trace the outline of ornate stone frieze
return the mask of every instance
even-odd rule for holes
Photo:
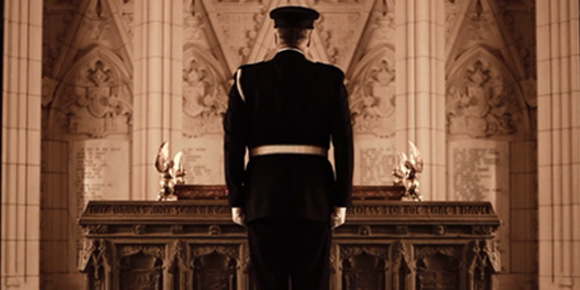
[[[86,213],[92,216],[96,216],[119,215],[123,216],[146,215],[152,216],[187,215],[227,215],[231,214],[229,208],[226,204],[209,204],[205,205],[201,204],[166,204],[162,203],[140,204],[119,204],[99,205],[94,202],[90,202],[88,208],[86,209]]]
[[[457,216],[461,215],[474,216],[494,216],[495,214],[490,203],[485,202],[474,204],[465,203],[463,204],[447,205],[444,203],[432,203],[428,204],[418,203],[394,202],[392,204],[384,205],[386,204],[358,203],[354,203],[353,206],[348,209],[347,214],[359,216],[445,216]]]
[[[447,125],[449,134],[466,134],[477,138],[506,135],[515,135],[522,122],[520,92],[511,79],[497,64],[486,57],[482,55],[473,59],[460,68],[459,72],[449,81],[447,92]]]

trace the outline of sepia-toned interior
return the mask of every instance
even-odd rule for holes
[[[79,219],[88,201],[152,201],[158,198],[160,177],[153,164],[160,144],[168,140],[171,154],[182,151],[186,185],[224,185],[222,120],[234,72],[240,65],[269,59],[275,55],[274,26],[267,12],[281,5],[300,5],[315,8],[322,16],[316,21],[307,58],[335,65],[344,71],[354,129],[355,153],[355,186],[392,185],[397,153],[410,151],[409,141],[416,143],[425,161],[420,190],[424,200],[442,202],[490,202],[500,221],[494,240],[502,263],[487,289],[580,289],[580,6],[576,0],[92,0],[4,0],[3,13],[2,154],[0,289],[92,289],[79,267],[84,245]],[[367,253],[353,246],[340,251],[360,251],[340,263],[346,279],[356,263],[379,281],[373,270],[388,267],[392,257],[378,247]],[[119,261],[122,269],[135,261],[155,269],[164,267],[158,248],[126,249],[127,259]],[[233,272],[236,262],[200,248],[204,258],[191,262],[212,272],[210,261],[219,260]],[[438,249],[432,255],[446,256],[433,262],[449,269],[465,266],[445,259],[458,253]]]

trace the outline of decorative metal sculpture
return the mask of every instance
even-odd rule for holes
[[[161,178],[160,183],[160,188],[158,200],[166,200],[174,193],[174,186],[184,184],[185,169],[183,169],[181,160],[183,155],[181,151],[177,152],[173,159],[169,159],[169,144],[166,140],[160,147],[156,159],[155,166],[159,173]]]
[[[403,152],[398,152],[397,159],[397,164],[392,173],[395,178],[394,183],[396,185],[402,185],[406,188],[405,197],[409,197],[416,201],[422,201],[422,196],[419,190],[419,180],[418,182],[419,175],[423,170],[423,162],[422,155],[413,142],[409,141],[411,149],[409,157]]]

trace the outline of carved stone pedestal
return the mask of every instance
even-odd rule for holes
[[[167,202],[91,201],[79,221],[85,232],[84,239],[85,247],[80,259],[80,270],[85,273],[87,289],[105,289],[116,290],[147,289],[164,290],[177,289],[216,290],[251,289],[250,267],[245,229],[232,223],[226,201],[222,199],[204,199]],[[335,230],[331,256],[331,289],[357,290],[378,289],[446,289],[495,290],[494,275],[499,269],[499,254],[495,248],[494,237],[499,221],[490,204],[482,202],[426,202],[418,203],[369,198],[355,200],[347,215],[347,224]]]

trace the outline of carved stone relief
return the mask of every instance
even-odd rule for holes
[[[120,289],[132,289],[155,290],[159,290],[163,284],[162,278],[163,276],[162,270],[164,257],[164,247],[153,245],[148,246],[140,245],[124,245],[118,247],[118,252],[120,256],[119,264],[120,272]]]
[[[341,265],[343,272],[342,281],[343,285],[343,289],[349,290],[364,289],[385,289],[386,278],[385,275],[387,267],[388,255],[388,247],[367,245],[363,246],[346,246],[340,246]]]
[[[461,255],[459,249],[452,247],[415,246],[415,256],[416,260],[415,264],[417,273],[416,276],[416,283],[417,289],[447,289],[445,290],[461,289],[459,283],[459,275],[461,264],[459,259]]]
[[[523,123],[521,111],[521,93],[505,69],[500,68],[498,64],[483,53],[477,53],[463,65],[459,66],[459,70],[449,78],[447,92],[447,107],[446,112],[448,133],[453,134],[467,134],[475,138],[516,134]]]
[[[130,80],[122,75],[119,68],[114,66],[108,59],[103,57],[102,51],[94,51],[79,62],[69,71],[68,76],[58,89],[56,93],[55,101],[52,106],[51,127],[55,134],[86,135],[91,138],[100,138],[113,134],[130,134],[132,107],[132,96]]]
[[[224,246],[208,245],[192,246],[193,266],[194,279],[193,288],[197,290],[211,289],[236,290],[236,275],[238,267],[239,255],[239,245]]]
[[[265,19],[267,19],[265,9],[257,13],[229,13],[223,12],[216,15],[219,27],[216,29],[220,29],[223,36],[220,41],[224,50],[223,52],[226,56],[231,64],[230,67],[236,67],[246,63],[249,55],[254,44],[260,28]]]
[[[394,135],[395,113],[395,73],[394,56],[390,50],[384,48],[372,54],[370,54],[358,65],[361,67],[360,71],[356,72],[348,87],[350,98],[350,105],[352,117],[354,124],[353,129],[355,133],[362,134],[371,134],[380,137],[388,137]]]
[[[226,87],[227,81],[223,80],[222,74],[218,73],[217,62],[193,46],[188,46],[184,52],[183,89],[184,136],[195,137],[209,133],[222,134],[221,120],[227,107],[227,98]]]

